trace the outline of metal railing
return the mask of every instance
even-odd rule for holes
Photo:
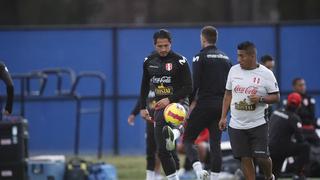
[[[77,157],[79,155],[80,133],[81,114],[95,113],[99,114],[98,122],[99,126],[98,133],[98,142],[97,155],[98,159],[101,159],[103,155],[104,114],[105,83],[106,78],[104,74],[100,72],[95,71],[89,72],[81,72],[77,75],[72,69],[66,68],[49,68],[51,69],[46,69],[34,71],[28,73],[12,74],[12,79],[15,80],[20,81],[20,92],[18,95],[19,98],[14,98],[20,101],[20,115],[25,117],[25,105],[27,101],[32,100],[45,101],[52,100],[69,99],[76,102],[75,120],[76,122],[75,132],[74,153]],[[100,86],[99,93],[94,97],[98,97],[98,99],[79,95],[78,90],[79,82],[86,78],[96,79]],[[52,76],[56,77],[56,81],[55,92],[53,96],[48,97],[44,95],[47,86],[48,80],[48,76]],[[94,108],[82,108],[83,101],[88,99],[99,100],[99,106]],[[69,78],[70,83],[69,88],[65,89],[61,88],[66,77]],[[32,88],[31,80],[37,80],[39,85],[37,88]]]

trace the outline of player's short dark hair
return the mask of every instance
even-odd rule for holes
[[[256,54],[257,52],[255,44],[249,41],[243,41],[245,42],[240,42],[242,43],[238,44],[237,49],[239,50],[243,50],[247,52],[249,54]]]
[[[292,82],[292,86],[295,86],[298,82],[299,81],[304,80],[304,79],[300,77],[295,77],[297,78],[294,78]]]
[[[203,27],[201,31],[201,35],[205,38],[207,42],[211,44],[215,44],[217,40],[218,33],[216,28],[212,26],[207,26]]]
[[[169,31],[165,29],[160,29],[159,31],[155,32],[153,36],[154,44],[156,44],[157,40],[157,39],[161,38],[159,39],[168,39],[171,44],[171,35]]]
[[[260,62],[263,64],[265,64],[265,63],[270,61],[274,61],[273,57],[270,55],[267,54],[265,55],[260,58]]]

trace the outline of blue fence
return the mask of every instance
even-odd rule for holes
[[[91,70],[100,71],[106,74],[105,123],[104,148],[106,153],[118,152],[122,154],[144,154],[145,145],[144,140],[145,124],[140,118],[136,119],[136,124],[132,127],[127,125],[127,117],[135,103],[139,91],[143,60],[153,49],[152,36],[156,28],[95,28],[85,29],[77,28],[75,29],[0,29],[0,58],[5,61],[11,73],[19,73],[52,67],[65,67],[72,68],[77,72]],[[286,93],[291,90],[291,81],[295,76],[300,76],[306,79],[308,88],[320,103],[320,87],[318,79],[320,75],[318,68],[320,64],[319,44],[320,40],[320,25],[263,25],[261,26],[224,26],[218,27],[219,33],[218,47],[224,51],[236,62],[236,47],[239,42],[249,40],[256,43],[259,56],[267,53],[277,57],[277,74],[282,92]],[[75,100],[52,100],[48,99],[39,101],[26,102],[26,116],[30,124],[30,152],[35,153],[69,153],[73,152],[75,117]],[[199,32],[201,27],[185,28],[168,28],[173,34],[173,50],[182,54],[191,62],[192,56],[200,50]],[[80,152],[89,153],[94,153],[97,146],[98,117],[94,115],[87,115],[82,117]],[[99,91],[99,84],[92,81],[87,81],[80,85],[79,92],[83,95],[93,95]],[[49,83],[45,93],[45,96],[52,94],[54,83]],[[89,98],[85,106],[94,106],[99,103]],[[15,111],[18,111],[19,104],[15,103]],[[320,116],[318,102],[317,107],[317,116]],[[19,85],[16,81],[16,89],[19,89]]]

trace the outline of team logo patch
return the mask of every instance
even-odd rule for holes
[[[167,71],[171,71],[172,69],[172,63],[167,63],[166,62],[165,67]]]

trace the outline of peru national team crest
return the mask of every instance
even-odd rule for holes
[[[171,71],[172,69],[172,63],[166,63],[165,66],[167,71]]]

